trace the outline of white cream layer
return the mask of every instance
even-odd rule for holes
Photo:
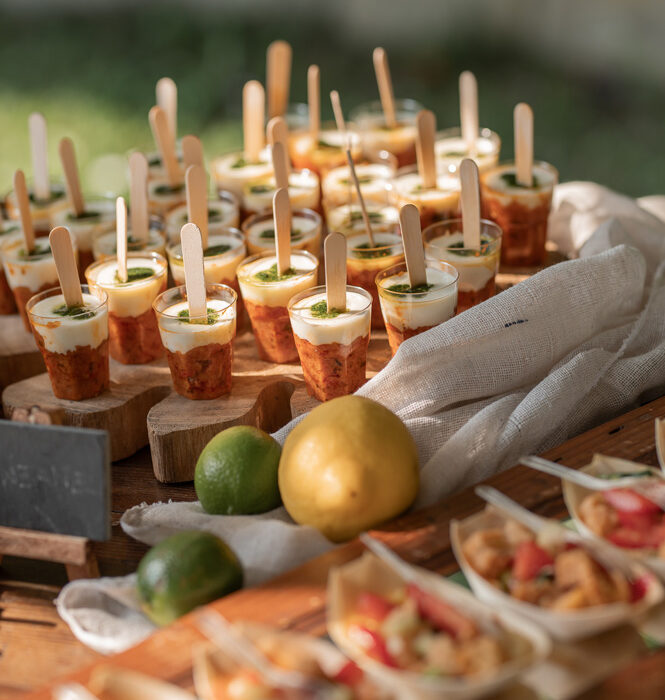
[[[465,140],[460,137],[441,138],[435,142],[435,149],[437,169],[442,172],[457,172],[463,159],[470,157]],[[496,143],[487,137],[479,136],[476,142],[474,159],[481,173],[497,163],[499,152]]]
[[[358,134],[353,132],[349,132],[343,133],[336,129],[325,129],[318,132],[318,142],[324,142],[335,148],[344,149],[350,146],[352,152],[360,148],[360,138]],[[309,132],[305,132],[298,134],[294,134],[291,140],[291,146],[294,152],[302,156],[306,156],[312,151],[317,150],[322,154],[328,149],[319,147]]]
[[[111,258],[115,258],[117,253],[117,236],[115,231],[109,233],[103,234],[94,240],[93,247],[93,251],[95,260],[99,260]],[[128,252],[156,252],[163,255],[165,254],[165,240],[163,235],[155,229],[149,229],[148,240],[145,246],[139,246],[136,242],[128,243]],[[128,237],[131,237],[131,231],[128,231]]]
[[[328,211],[326,216],[327,220],[328,231],[342,232],[346,236],[366,230],[359,203],[337,207]],[[397,208],[393,206],[378,206],[369,204],[366,208],[370,219],[370,223],[374,226],[382,226],[399,223],[399,213]]]
[[[33,291],[37,291],[49,285],[54,287],[59,285],[56,267],[47,238],[40,238],[36,240],[36,250],[45,252],[34,259],[20,259],[21,252],[26,247],[22,236],[14,238],[3,246],[3,264],[8,282],[11,288],[25,287]],[[76,245],[72,236],[72,244],[77,255]]]
[[[326,302],[326,296],[325,292],[313,295],[299,301],[292,307],[290,315],[292,328],[295,335],[315,345],[338,343],[342,345],[348,345],[358,338],[367,336],[370,332],[371,314],[371,301],[359,293],[347,291],[346,296],[346,312],[332,318],[317,318],[312,314],[311,307],[320,302]]]
[[[320,233],[320,220],[314,220],[310,218],[293,214],[291,222],[292,238],[291,242],[293,249],[310,249],[312,243]],[[252,224],[247,230],[247,243],[250,254],[266,251],[275,250],[275,237],[262,237],[262,233],[268,231],[274,232],[274,223],[272,219],[266,219]]]
[[[542,205],[547,194],[551,192],[556,183],[556,176],[549,170],[534,164],[532,172],[538,181],[539,188],[525,188],[508,185],[501,176],[506,173],[515,173],[515,165],[507,164],[491,170],[484,174],[481,179],[481,189],[488,188],[492,191],[485,195],[499,200],[503,206],[508,206],[511,202],[516,201],[523,206],[533,208]]]
[[[208,207],[209,212],[208,223],[208,230],[209,236],[223,232],[223,229],[230,227],[237,227],[239,224],[239,211],[238,206],[227,200],[208,200]],[[165,222],[167,237],[172,244],[179,243],[181,230],[184,225],[189,222],[187,205],[183,204],[169,211],[166,216]],[[211,216],[210,212],[214,212],[214,216]]]
[[[429,258],[448,262],[454,266],[459,274],[458,284],[460,291],[478,291],[484,288],[487,283],[496,273],[499,260],[499,253],[498,249],[489,254],[480,256],[464,255],[457,254],[455,249],[450,249],[449,246],[463,241],[463,232],[458,232],[448,235],[443,235],[429,241],[425,252]]]
[[[259,162],[238,167],[232,167],[245,157],[243,152],[234,152],[215,159],[211,164],[211,171],[218,187],[231,191],[238,197],[242,198],[242,188],[246,182],[271,175],[273,171],[269,148],[265,148],[259,155]]]
[[[415,124],[405,123],[399,123],[394,129],[377,128],[377,124],[385,124],[384,117],[374,119],[368,119],[366,128],[363,127],[363,120],[359,119],[359,123],[362,133],[363,144],[366,152],[374,153],[380,150],[386,150],[392,153],[401,153],[408,150],[413,147],[417,136],[417,129]]]
[[[319,178],[317,174],[309,170],[301,170],[289,173],[289,183],[288,192],[292,209],[317,209],[320,202]],[[274,175],[247,182],[243,187],[242,197],[246,211],[256,213],[271,208],[276,186]],[[252,190],[257,187],[262,189],[258,192]],[[265,186],[270,189],[264,191]]]
[[[437,178],[437,187],[429,189],[422,189],[422,181],[418,173],[407,173],[397,177],[393,182],[395,196],[399,206],[409,202],[421,207],[426,207],[439,212],[448,212],[456,210],[459,204],[460,190],[459,176],[448,174],[440,174]]]
[[[393,169],[387,165],[371,164],[357,164],[355,168],[363,197],[366,202],[375,202],[382,205],[387,201],[389,183],[394,174]],[[348,165],[331,170],[324,178],[322,182],[322,192],[327,207],[336,207],[352,202],[357,202],[357,194]]]
[[[108,316],[106,307],[98,308],[91,318],[79,319],[55,314],[52,310],[65,304],[64,295],[56,295],[39,301],[31,310],[30,314],[33,327],[42,338],[46,349],[50,352],[62,354],[73,351],[78,347],[86,347],[97,348],[102,342],[108,338]],[[99,307],[99,301],[95,295],[83,294],[84,306],[88,309],[94,309]]]
[[[76,240],[79,251],[90,252],[95,238],[107,232],[115,230],[115,202],[105,199],[86,201],[86,212],[98,212],[99,216],[92,218],[78,219],[74,218],[71,209],[64,210],[56,213],[53,218],[55,225],[67,227]]]
[[[364,245],[370,245],[369,237],[366,233],[356,234],[349,238],[347,242],[347,268],[356,268],[360,270],[368,270],[375,269],[377,272],[397,264],[398,260],[402,258],[403,254],[403,248],[402,239],[400,235],[384,232],[375,232],[373,235],[375,247],[379,248],[385,246],[391,246],[389,254],[378,257],[362,257],[362,250],[359,251],[360,255],[354,253],[354,248]]]
[[[423,294],[406,294],[398,296],[392,292],[385,293],[383,289],[398,284],[409,284],[407,272],[402,272],[382,280],[379,289],[379,294],[382,311],[385,320],[392,325],[400,330],[407,328],[412,329],[435,326],[451,318],[455,313],[457,302],[457,285],[452,284],[455,278],[445,271],[427,267],[426,272],[428,284],[434,284],[434,288]]]
[[[266,282],[256,279],[255,275],[262,271],[267,270],[277,263],[277,256],[266,256],[246,265],[241,265],[238,269],[238,278],[242,295],[245,300],[258,304],[274,307],[286,307],[290,299],[297,293],[315,285],[317,264],[308,257],[294,252],[290,259],[290,266],[296,271],[296,275],[285,280],[274,282]]]
[[[165,348],[171,352],[185,353],[195,348],[214,343],[222,345],[232,341],[235,334],[236,322],[236,315],[234,307],[221,299],[212,299],[207,301],[207,308],[218,312],[218,317],[214,324],[204,324],[183,322],[178,316],[181,311],[188,310],[188,305],[186,301],[180,302],[167,308],[162,314],[158,315],[161,339]]]
[[[94,277],[86,276],[90,285],[99,285],[108,295],[108,304],[109,312],[120,317],[137,317],[151,309],[153,301],[165,286],[166,278],[166,265],[149,257],[130,257],[128,261],[128,269],[143,267],[148,267],[154,270],[156,276],[129,283],[119,283],[116,279],[118,268],[116,260],[110,260],[100,266],[93,271]]]
[[[227,234],[215,234],[208,237],[208,246],[228,245],[232,247],[227,252],[213,256],[204,256],[204,271],[206,284],[225,283],[235,280],[237,268],[246,256],[246,247],[239,239]],[[185,284],[185,276],[181,245],[177,244],[168,250],[171,272],[176,286]]]

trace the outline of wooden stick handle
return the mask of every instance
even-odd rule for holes
[[[373,232],[363,196],[353,160],[352,154],[350,149],[346,149],[346,153],[347,161],[351,176],[354,184],[367,234],[372,247],[375,247],[375,242]]]
[[[460,168],[462,214],[463,220],[463,232],[464,248],[474,250],[480,250],[481,242],[480,201],[479,180],[478,167],[474,160],[466,158],[462,162]]]
[[[79,277],[76,258],[72,244],[70,233],[66,227],[58,226],[50,231],[49,241],[62,291],[67,307],[79,307],[83,305],[83,297]]]
[[[330,97],[337,129],[342,134],[346,132],[346,126],[340,98],[339,94],[337,90],[330,91]]]
[[[287,190],[282,188],[276,191],[273,200],[273,213],[278,274],[283,274],[290,268],[291,249],[291,214],[290,203]]]
[[[327,308],[328,312],[335,310],[346,310],[346,237],[340,233],[332,232],[325,238],[324,245],[325,277]]]
[[[202,246],[204,251],[208,246],[208,214],[207,191],[207,176],[204,168],[198,165],[192,165],[187,168],[185,179],[186,181],[186,194],[188,217],[188,221],[195,224],[198,228],[200,232]]]
[[[533,141],[534,135],[533,112],[530,106],[525,103],[519,103],[514,110],[514,128],[515,148],[516,176],[518,183],[531,188],[533,182]]]
[[[134,152],[129,156],[130,188],[130,210],[132,235],[137,240],[146,243],[149,237],[149,216],[147,187],[148,181],[148,162],[144,154],[140,152]]]
[[[29,197],[26,183],[25,176],[22,170],[17,170],[14,175],[13,183],[14,187],[14,191],[17,202],[26,251],[30,254],[35,248],[35,236],[30,207]]]
[[[320,73],[318,65],[309,65],[307,76],[309,117],[309,128],[312,138],[318,141],[318,137],[320,130]]]
[[[393,87],[388,62],[387,54],[383,48],[377,46],[373,53],[373,60],[379,91],[381,103],[386,123],[389,128],[394,128],[397,122],[396,119],[395,104]]]
[[[409,283],[412,288],[427,283],[425,259],[418,207],[412,204],[406,204],[400,208],[400,215],[399,213]]]
[[[266,71],[268,106],[269,118],[284,115],[287,109],[289,97],[292,56],[292,49],[288,42],[281,40],[276,40],[269,45],[267,51],[267,62]]]
[[[428,189],[436,187],[436,183],[437,179],[436,174],[435,143],[436,121],[433,112],[429,110],[421,110],[417,116],[417,134],[416,150],[418,169],[422,182],[424,188]]]
[[[243,116],[244,150],[246,160],[253,163],[259,161],[260,154],[265,145],[264,136],[265,95],[263,86],[256,79],[245,83],[243,90]]]
[[[478,107],[478,93],[477,82],[474,74],[470,71],[463,71],[459,77],[460,119],[462,137],[466,144],[467,150],[470,155],[475,155],[479,130]]]
[[[118,274],[119,279],[123,282],[127,282],[128,278],[127,265],[127,210],[125,201],[123,197],[116,198],[116,250]]]
[[[172,143],[173,150],[175,151],[177,136],[177,87],[174,81],[168,77],[162,77],[156,84],[156,104],[163,109],[166,115],[168,127]]]
[[[182,138],[183,163],[184,163],[185,170],[192,165],[196,165],[205,168],[204,154],[202,144],[200,140],[197,136],[189,134]]]
[[[286,154],[285,160],[287,172],[287,176],[291,169],[288,154],[288,127],[284,118],[280,116],[274,117],[268,122],[267,129],[267,137],[269,145],[273,148],[276,143],[281,143],[285,154]]]
[[[51,196],[50,187],[50,181],[48,168],[47,145],[47,127],[45,117],[40,113],[34,112],[29,115],[28,123],[32,158],[34,190],[36,198],[45,201],[49,201]]]
[[[59,149],[59,154],[65,178],[65,181],[68,197],[74,213],[78,216],[85,212],[85,204],[81,189],[78,169],[73,141],[69,138],[64,138],[60,140]]]
[[[153,135],[166,171],[168,181],[173,186],[178,185],[181,181],[181,171],[177,159],[173,140],[171,138],[165,111],[160,106],[154,106],[149,113],[149,119]]]
[[[207,318],[206,299],[206,286],[205,281],[203,248],[200,229],[192,222],[184,225],[181,230],[181,240],[182,252],[185,275],[185,281],[190,318]]]
[[[275,177],[276,187],[278,189],[285,188],[288,192],[289,181],[289,177],[287,161],[287,157],[284,146],[281,142],[277,142],[272,147],[272,160]]]

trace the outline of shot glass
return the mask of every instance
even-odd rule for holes
[[[318,175],[312,170],[293,170],[288,177],[288,192],[292,209],[306,209],[319,210],[321,202],[320,197],[320,184]],[[244,204],[244,210],[247,215],[260,213],[272,208],[272,201],[277,188],[274,175],[269,175],[246,183],[243,187],[242,197]]]
[[[68,205],[66,191],[64,184],[60,182],[50,182],[50,196],[46,199],[39,199],[34,191],[34,187],[29,183],[28,190],[32,222],[37,236],[47,236],[55,224],[54,216],[60,211],[67,209]],[[7,214],[12,221],[20,218],[16,197],[13,190],[6,195],[4,202]]]
[[[476,162],[479,172],[484,172],[497,164],[501,146],[501,140],[498,134],[488,128],[481,128],[474,147],[471,151],[462,136],[461,127],[454,127],[440,131],[436,135],[435,147],[436,165],[438,172],[458,173],[462,160],[466,158],[471,158]]]
[[[392,195],[394,204],[399,210],[404,204],[411,203],[418,207],[422,230],[434,222],[454,218],[459,215],[460,205],[460,182],[458,174],[443,173],[438,174],[435,187],[425,188],[419,174],[415,168],[400,170],[393,181]]]
[[[318,257],[321,250],[322,226],[322,217],[316,212],[309,209],[293,210],[291,222],[291,245],[293,250],[305,250]],[[263,212],[252,216],[243,222],[242,229],[245,234],[249,253],[251,255],[275,250],[275,236],[273,214],[271,210],[264,210]]]
[[[239,200],[233,193],[226,191],[220,191],[218,199],[209,199],[208,204],[208,229],[209,235],[217,234],[228,228],[237,228],[240,223]],[[173,245],[179,242],[182,227],[189,221],[187,206],[183,204],[170,211],[166,216],[165,223],[167,242]]]

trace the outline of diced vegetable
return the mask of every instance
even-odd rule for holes
[[[618,512],[640,514],[657,513],[662,512],[659,506],[650,501],[640,494],[629,489],[612,489],[603,492],[606,501],[615,508]]]
[[[466,617],[441,599],[423,590],[414,584],[408,584],[407,593],[417,604],[419,614],[437,629],[446,632],[456,639],[462,640],[471,638],[477,634],[477,628],[473,621]]]
[[[358,624],[352,624],[349,628],[349,632],[352,637],[364,650],[371,657],[387,666],[395,668],[398,666],[395,660],[389,652],[387,648],[386,641],[380,633]]]
[[[368,592],[363,592],[358,596],[357,603],[357,611],[359,615],[381,622],[387,617],[390,612],[394,609],[395,605],[382,596]]]
[[[554,560],[548,552],[533,541],[527,541],[520,544],[516,549],[513,564],[513,577],[519,581],[526,581],[534,579],[544,567],[554,565]]]

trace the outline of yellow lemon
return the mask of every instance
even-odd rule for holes
[[[334,542],[345,541],[370,528],[395,517],[411,505],[417,494],[419,483],[417,447],[403,422],[387,408],[371,400],[356,396],[345,396],[325,403],[315,409],[292,430],[284,444],[278,471],[279,487],[284,504],[291,517],[300,524],[313,526]]]

